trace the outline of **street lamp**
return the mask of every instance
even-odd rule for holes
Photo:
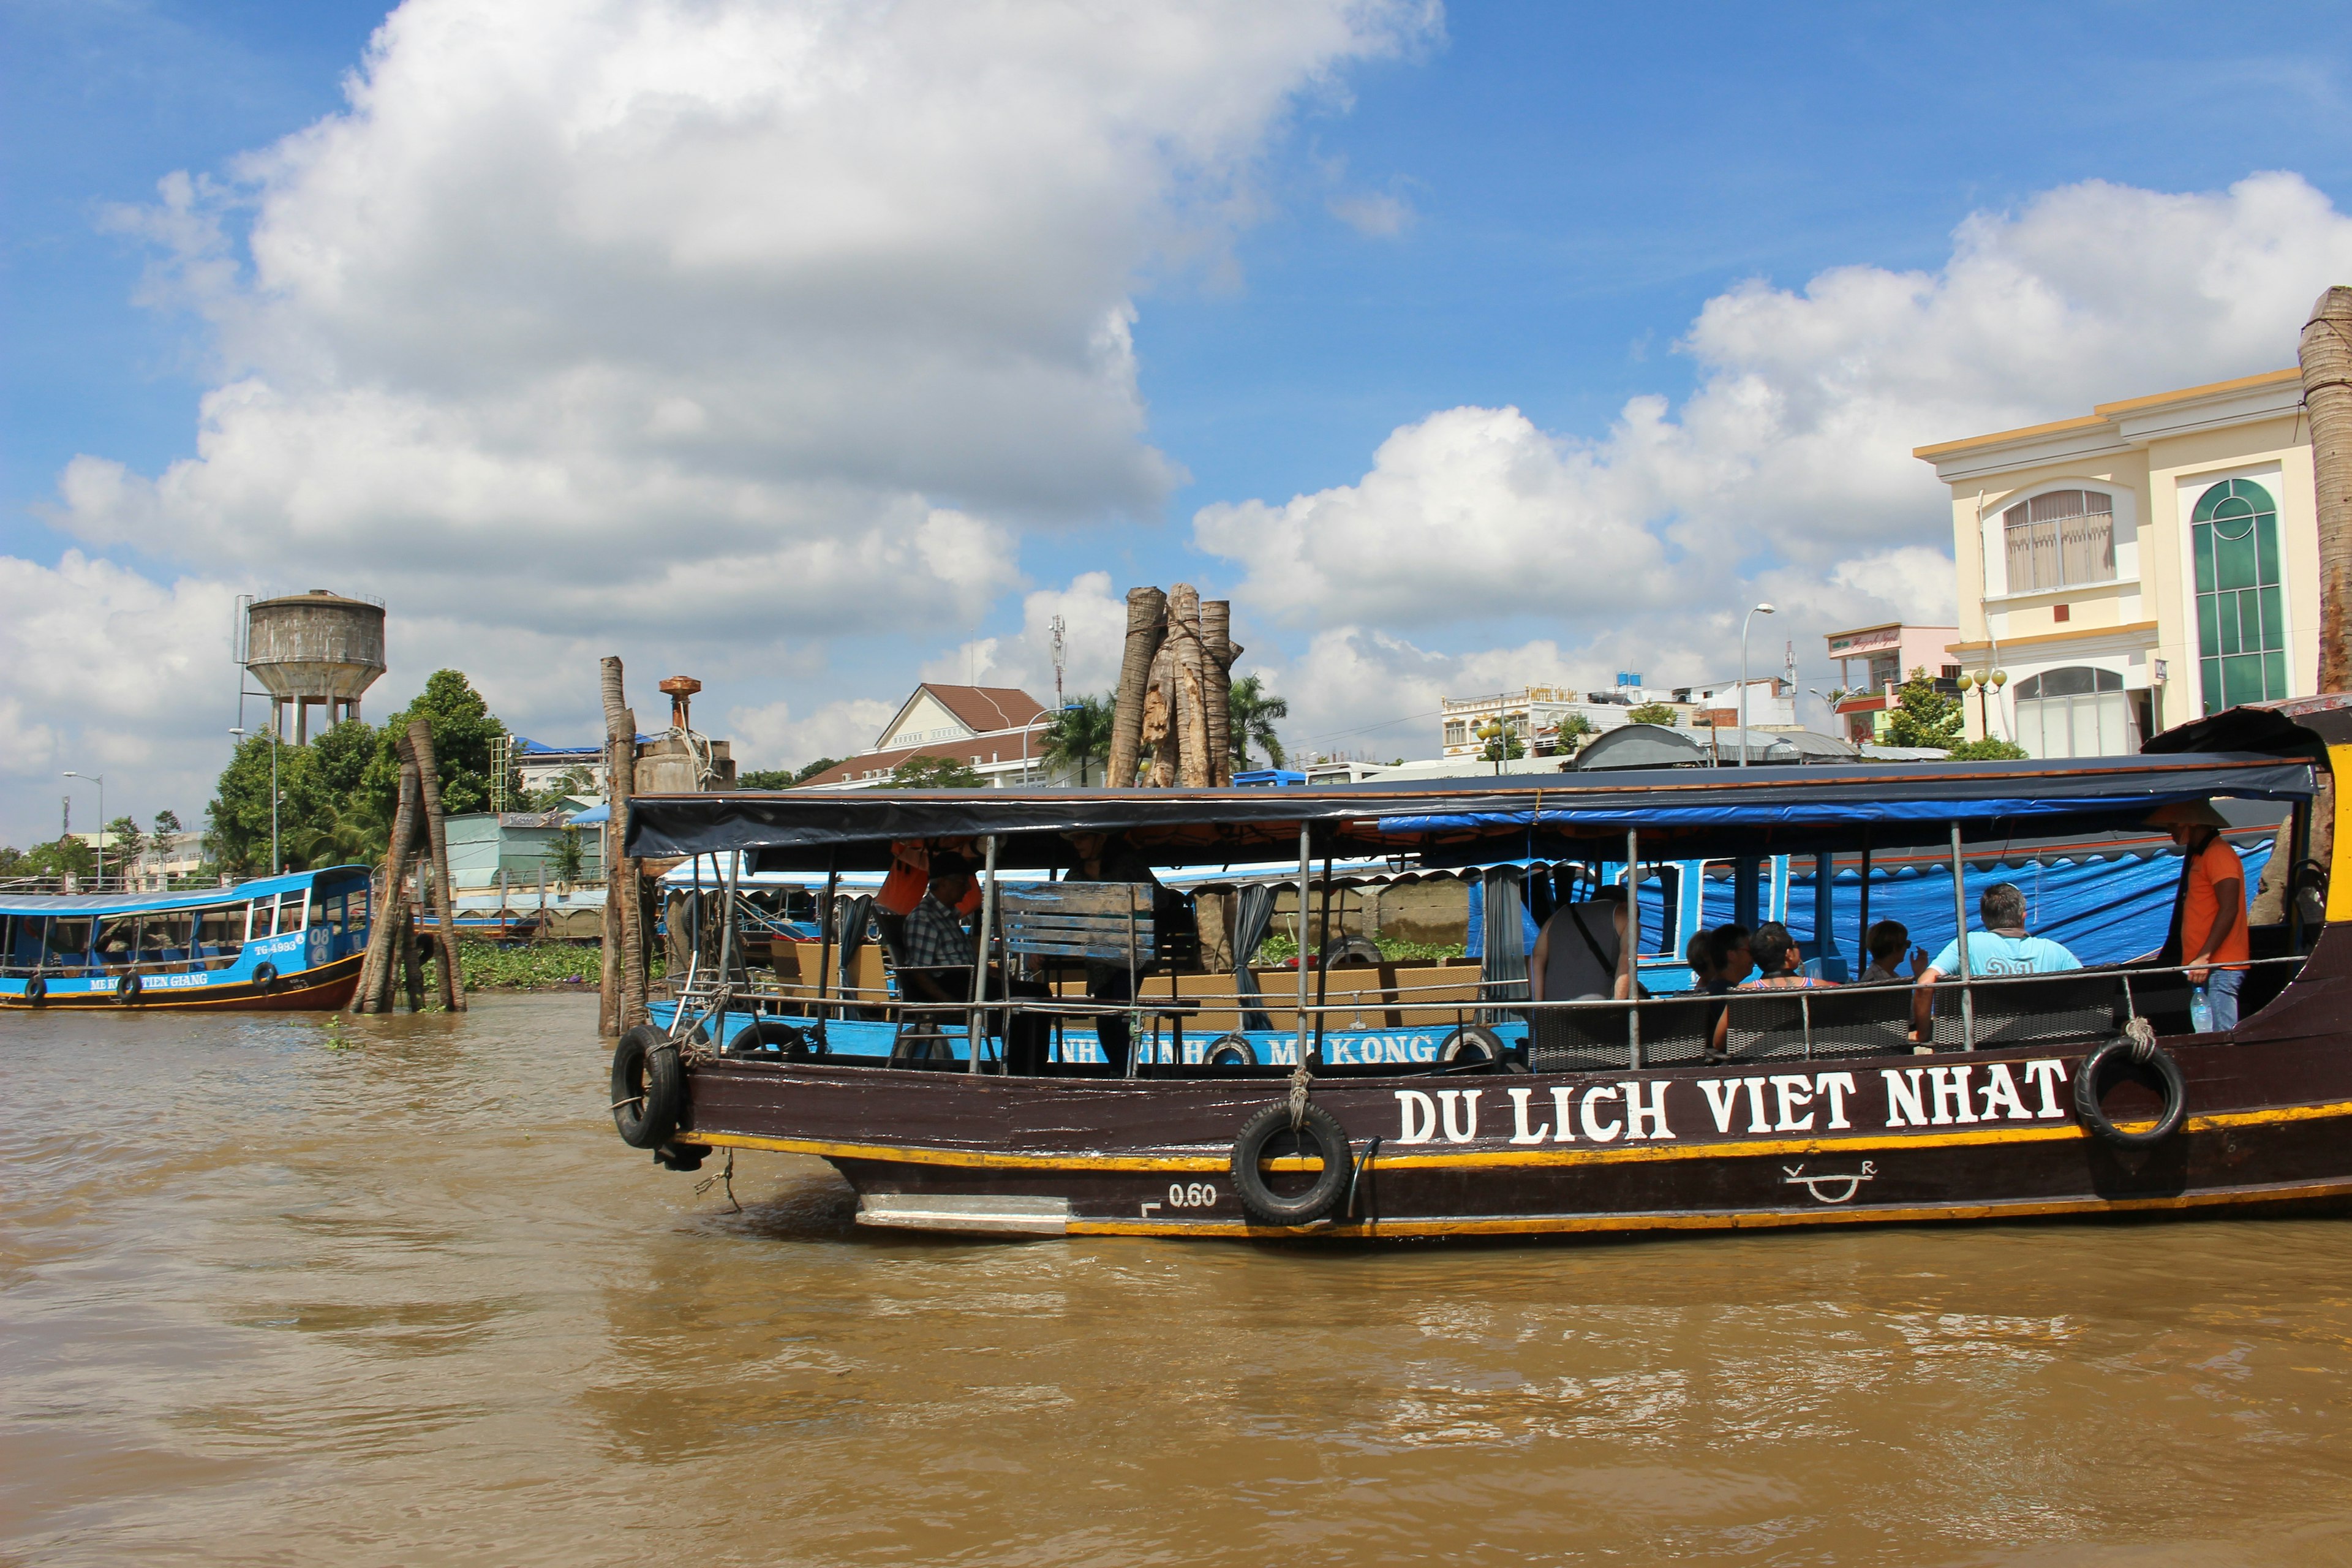
[[[1980,726],[1985,739],[1991,739],[1989,717],[1989,695],[2004,686],[2008,679],[2005,669],[1995,668],[1989,671],[1964,673],[1958,680],[1964,702],[1966,694],[1972,685],[1979,692]]]
[[[273,718],[270,752],[271,766],[271,857],[273,876],[280,874],[278,807],[279,801],[277,725]],[[229,732],[242,740],[247,731],[240,726],[231,728]]]
[[[1739,710],[1740,751],[1739,765],[1745,768],[1748,763],[1749,742],[1748,734],[1748,630],[1755,614],[1775,614],[1775,606],[1768,602],[1759,602],[1751,607],[1743,620]]]
[[[100,829],[96,838],[97,849],[97,890],[103,891],[104,871],[104,844],[106,826],[103,807],[103,775],[83,774],[72,770],[67,770],[60,775],[68,778],[81,778],[96,783],[99,791]]]

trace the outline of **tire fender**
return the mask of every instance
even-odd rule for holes
[[[2120,1148],[2147,1148],[2161,1142],[2179,1130],[2186,1116],[2186,1087],[2177,1061],[2148,1034],[2137,1040],[2128,1034],[2116,1037],[2090,1054],[2075,1075],[2074,1099],[2078,1118],[2097,1138]],[[2102,1105],[2103,1083],[2118,1062],[2153,1073],[2163,1098],[2163,1108],[2154,1126],[2127,1132],[2106,1115]]]
[[[257,965],[252,974],[252,983],[258,994],[265,995],[273,994],[278,988],[279,972],[274,963],[265,961]]]
[[[1249,1217],[1265,1226],[1304,1226],[1328,1215],[1344,1197],[1353,1171],[1346,1133],[1330,1112],[1310,1101],[1294,1133],[1288,1100],[1265,1104],[1244,1123],[1234,1147],[1231,1167],[1236,1194]],[[1313,1184],[1299,1195],[1283,1196],[1274,1193],[1260,1166],[1269,1154],[1306,1153],[1310,1147],[1320,1157],[1321,1168]]]
[[[734,1035],[727,1046],[725,1054],[730,1057],[745,1057],[763,1054],[772,1047],[788,1060],[808,1060],[821,1053],[803,1030],[780,1019],[761,1018],[747,1025]]]
[[[25,994],[29,1005],[41,1007],[46,1005],[48,988],[46,977],[37,974],[27,980]]]
[[[143,984],[141,976],[134,972],[125,973],[118,979],[114,993],[118,1004],[127,1005],[136,1005],[142,1000]]]
[[[1236,1032],[1228,1034],[1214,1041],[1203,1054],[1203,1064],[1211,1067],[1259,1066],[1259,1058],[1254,1045],[1245,1036]]]
[[[625,1033],[615,1048],[611,1073],[612,1114],[623,1141],[634,1148],[656,1149],[668,1142],[677,1131],[686,1105],[685,1073],[676,1047],[656,1026],[640,1024]]]
[[[1458,1065],[1469,1071],[1469,1064],[1484,1060],[1487,1071],[1526,1071],[1525,1065],[1517,1061],[1498,1036],[1484,1026],[1467,1025],[1456,1028],[1448,1035],[1440,1046],[1437,1059],[1441,1065]]]

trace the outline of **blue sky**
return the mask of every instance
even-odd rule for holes
[[[908,242],[908,283],[865,297],[745,294],[789,346],[828,338],[822,369],[768,355],[779,384],[750,390],[728,344],[695,359],[696,303],[654,304],[645,397],[695,424],[732,398],[752,406],[726,452],[604,468],[604,443],[535,454],[591,498],[645,481],[648,509],[583,520],[484,479],[463,524],[382,500],[460,467],[466,443],[576,368],[636,353],[610,341],[513,348],[510,404],[479,389],[508,371],[462,333],[436,341],[437,298],[479,290],[489,321],[530,309],[535,259],[463,247],[507,216],[468,184],[477,166],[420,130],[436,80],[529,144],[526,100],[579,104],[577,81],[501,87],[499,60],[456,54],[466,7],[436,0],[394,42],[375,106],[351,117],[345,98],[381,6],[0,3],[0,194],[7,216],[0,542],[23,600],[112,628],[63,679],[21,673],[0,714],[20,759],[0,785],[0,837],[21,842],[54,811],[53,768],[108,756],[184,816],[201,802],[230,687],[217,669],[221,595],[307,574],[393,601],[395,655],[379,714],[442,662],[467,668],[520,728],[567,733],[593,722],[593,648],[704,671],[713,710],[760,763],[840,750],[924,672],[1039,683],[1038,616],[1060,610],[1089,631],[1126,585],[1185,577],[1239,596],[1247,639],[1313,739],[1420,710],[1435,689],[1622,667],[1694,679],[1721,662],[1726,607],[1795,577],[1822,589],[1777,626],[1816,665],[1824,621],[1922,609],[1949,525],[1908,447],[2291,359],[2300,310],[2336,261],[2352,153],[2339,6],[1612,7],[1500,4],[1388,13],[1344,37],[1241,11],[1202,26],[1235,63],[1160,68],[1042,26],[999,28],[1007,66],[1054,71],[1075,105],[1052,135],[1000,134],[984,89],[964,106],[976,150],[900,131],[941,100],[879,79],[858,172],[953,205],[938,171],[1036,217],[1035,240],[949,231]],[[576,257],[546,250],[548,274],[586,275],[639,240],[653,244],[737,205],[791,214],[830,151],[779,121],[752,176],[707,145],[664,163],[664,181],[713,181],[707,207],[606,215]],[[617,58],[577,17],[676,44],[687,98],[740,63],[701,12],[646,4],[502,8],[517,58],[593,76]],[[283,232],[386,254],[379,331],[346,318],[313,278],[264,289],[242,237],[258,212]],[[2065,298],[2084,350],[2063,375],[2020,350],[2013,384],[1987,394],[1984,314],[2021,269]],[[775,493],[746,506],[826,559],[875,540],[880,576],[844,575],[830,605],[791,598],[811,555],[782,563],[769,614],[724,488],[752,473]],[[2200,286],[2198,247],[2284,248],[2274,323],[2169,331]],[[142,488],[197,451],[198,399],[226,384],[268,386],[282,424],[224,428],[275,457],[208,460],[181,491]],[[1723,435],[1738,387],[1850,399],[1844,421]],[[1131,315],[1132,370],[1065,352],[1097,306],[1122,296]],[[1649,584],[1615,605],[1547,569],[1515,571],[1513,552],[1578,556]],[[351,399],[385,388],[433,437],[373,454]],[[206,181],[178,218],[219,228],[226,249],[173,249],[157,182],[179,171]],[[450,579],[345,542],[405,527],[438,542]],[[344,116],[349,165],[309,153],[240,164],[329,116]],[[1894,289],[1916,272],[1925,291],[1911,314],[1829,300],[1824,275]],[[1448,578],[1446,532],[1493,520],[1497,566]],[[579,296],[623,314],[668,285],[619,265]],[[709,576],[662,572],[658,540],[699,528],[713,508]],[[386,219],[352,170],[402,168],[424,213]],[[1654,464],[1627,444],[1629,401],[1654,398],[1676,455]],[[1058,367],[1058,391],[983,391],[1007,354]],[[60,475],[79,455],[121,466],[115,480],[60,500]],[[1034,275],[1082,254],[1067,318]],[[924,346],[971,336],[971,363],[936,382]],[[1394,568],[1320,572],[1330,554],[1361,548]],[[2109,277],[2066,258],[2075,249],[2137,257]],[[1100,184],[1085,126],[1131,176]],[[124,695],[161,658],[169,700]],[[1155,136],[1189,149],[1171,169],[1132,145]],[[790,273],[807,247],[793,233],[761,266]],[[337,453],[332,473],[299,471],[305,441]],[[1871,449],[1840,459],[1835,431],[1868,426]],[[555,163],[516,177],[524,195],[566,177]],[[1203,132],[1240,81],[1259,97]],[[792,400],[834,375],[822,418]],[[909,6],[872,26],[938,29]],[[1785,452],[1828,451],[1791,479]],[[2242,194],[2265,171],[2298,184]]]

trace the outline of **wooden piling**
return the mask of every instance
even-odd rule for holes
[[[649,967],[640,864],[624,855],[627,807],[634,792],[636,754],[636,728],[633,711],[625,705],[623,661],[615,656],[602,660],[601,686],[607,727],[608,820],[606,826],[606,946],[604,965],[611,1034],[616,1035],[646,1021]]]
[[[1109,751],[1108,783],[1115,788],[1134,785],[1141,755],[1145,705],[1154,661],[1163,638],[1166,623],[1166,595],[1155,587],[1131,588],[1128,595],[1128,619]]]
[[[415,837],[420,796],[414,763],[404,740],[396,748],[401,763],[398,803],[383,868],[360,979],[346,1010],[355,1015],[390,1011],[401,924],[396,913],[406,906],[405,886],[410,847]]]
[[[1229,601],[1203,601],[1201,605],[1201,639],[1205,658],[1205,718],[1212,768],[1211,783],[1219,786],[1230,785],[1232,773],[1230,723],[1231,669],[1235,652],[1231,643],[1231,605]]]
[[[432,893],[437,929],[439,994],[443,1007],[453,1012],[467,1011],[458,967],[452,879],[448,864],[446,835],[430,721],[420,718],[411,722],[406,735],[415,759],[432,871]]]

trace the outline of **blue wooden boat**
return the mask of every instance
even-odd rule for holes
[[[248,880],[233,887],[163,893],[0,894],[0,1008],[89,1009],[94,1008],[333,1010],[347,1003],[358,978],[371,919],[371,873],[366,867],[344,866]]]

